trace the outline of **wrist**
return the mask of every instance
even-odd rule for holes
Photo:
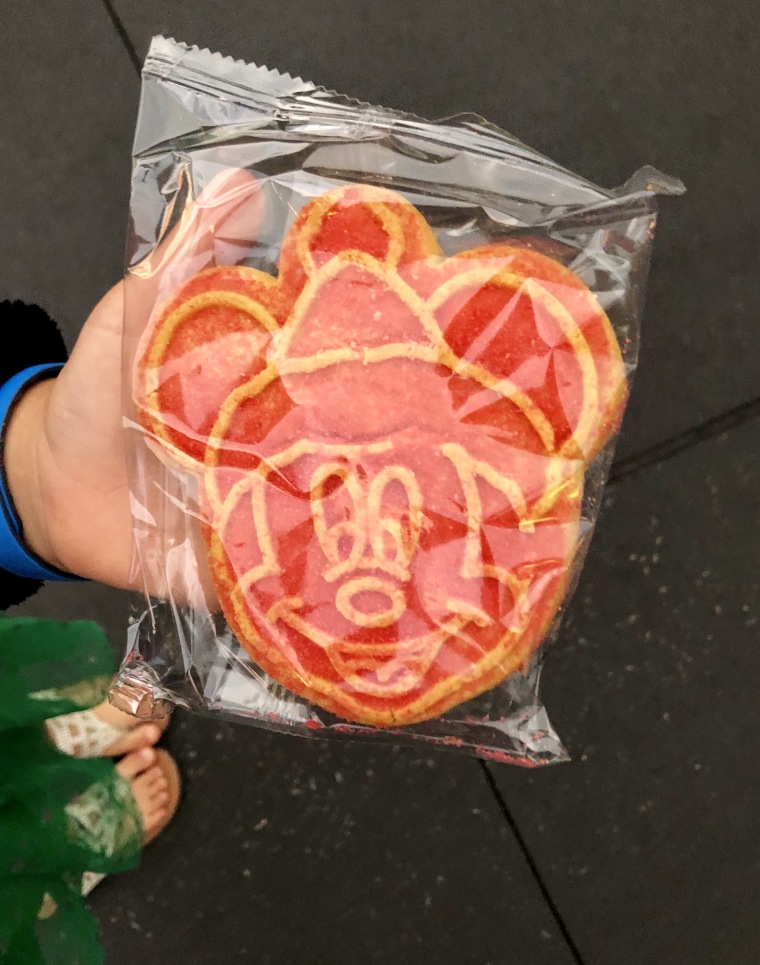
[[[34,383],[15,400],[6,422],[3,443],[3,464],[7,493],[20,526],[19,540],[28,551],[41,562],[56,570],[66,569],[56,554],[47,519],[46,502],[40,470],[40,454],[45,438],[45,419],[49,399],[55,385],[55,378],[45,378]]]
[[[55,383],[52,376],[60,370],[61,364],[51,363],[23,369],[0,387],[0,450],[2,454],[2,472],[0,478],[0,567],[21,577],[39,580],[75,580],[79,578],[66,571],[55,548],[48,523],[51,512],[49,494],[45,492],[40,469],[45,442],[45,423],[49,402]]]

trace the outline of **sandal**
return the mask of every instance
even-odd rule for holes
[[[181,795],[181,780],[178,768],[172,757],[166,752],[159,749],[156,753],[155,764],[159,769],[167,784],[167,792],[170,804],[164,818],[145,835],[143,841],[144,846],[150,844],[165,828],[175,815]],[[107,876],[101,873],[85,872],[82,881],[82,895],[86,896]]]
[[[79,758],[88,758],[110,756],[109,750],[123,741],[124,737],[143,724],[139,722],[131,726],[118,726],[100,718],[93,708],[48,719],[44,724],[49,739],[62,753]],[[170,806],[163,820],[144,837],[144,846],[153,841],[172,819],[178,806],[181,790],[181,783],[177,765],[167,752],[158,749],[156,753],[155,763],[166,781]],[[85,897],[106,877],[103,873],[85,872],[82,881],[82,893]],[[162,721],[150,723],[159,729],[156,740],[168,724],[169,717]]]
[[[98,716],[95,709],[74,712],[49,719],[45,722],[45,728],[49,738],[61,752],[73,757],[84,758],[111,756],[118,756],[136,748],[128,747],[114,755],[112,749],[122,743],[127,736],[146,724],[139,721],[131,725],[119,726],[104,720]],[[169,716],[162,720],[149,723],[151,727],[157,728],[156,741],[168,724]]]

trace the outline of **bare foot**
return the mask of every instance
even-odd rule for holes
[[[45,723],[48,736],[61,752],[80,758],[99,757],[118,757],[157,743],[170,720],[169,714],[163,719],[146,723],[115,708],[106,700],[94,708],[53,717]]]
[[[172,759],[164,752],[157,752],[152,748],[144,748],[126,755],[116,766],[117,771],[130,783],[132,792],[139,809],[143,825],[145,843],[151,840],[165,825],[177,806],[179,794],[178,784],[171,780],[171,775],[167,767],[167,761],[170,769],[174,767]]]
[[[164,719],[147,723],[141,723],[134,717],[119,710],[106,700],[93,709],[93,713],[102,721],[125,731],[124,735],[108,746],[104,751],[103,756],[119,757],[141,748],[152,746],[156,744],[167,727],[170,720],[168,714]]]

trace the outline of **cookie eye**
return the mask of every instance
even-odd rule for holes
[[[335,579],[345,568],[346,564],[355,565],[363,554],[366,519],[361,483],[355,470],[343,463],[334,462],[321,465],[313,475],[310,490],[310,495],[315,532],[321,547],[331,566],[324,575],[328,581]]]
[[[410,469],[402,466],[386,466],[372,481],[368,496],[368,518],[371,542],[374,554],[398,571],[396,575],[402,579],[409,579],[408,568],[418,543],[422,522],[422,494],[416,477]]]

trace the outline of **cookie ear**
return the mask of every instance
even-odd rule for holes
[[[358,252],[369,256],[383,266],[391,269],[440,254],[434,234],[424,218],[411,203],[395,192],[367,185],[348,185],[328,192],[307,203],[301,210],[288,232],[284,241],[280,260],[280,281],[290,297],[295,299],[311,276],[336,255],[342,255],[351,260],[351,253]]]
[[[233,391],[258,375],[266,367],[266,353],[272,335],[282,324],[281,297],[274,278],[253,269],[239,266],[210,268],[189,280],[160,311],[144,333],[139,346],[134,370],[133,393],[139,419],[152,441],[176,460],[190,465],[203,464],[210,434],[222,407]]]
[[[576,275],[554,260],[530,249],[495,245],[469,251],[440,263],[434,281],[429,267],[423,277],[424,294],[455,357],[478,370],[485,380],[502,380],[543,414],[553,430],[552,450],[565,457],[591,459],[617,428],[627,393],[625,370],[615,332],[594,295]]]

